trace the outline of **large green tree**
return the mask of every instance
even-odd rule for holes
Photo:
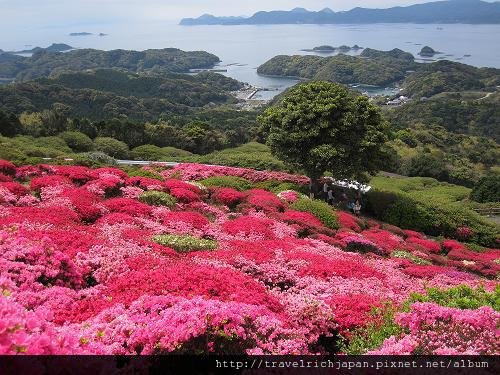
[[[388,125],[375,105],[371,104],[368,98],[352,92],[343,86],[335,83],[317,81],[297,85],[288,91],[276,105],[269,108],[259,118],[267,137],[267,142],[274,154],[284,161],[303,169],[314,182],[327,171],[337,178],[346,179],[360,179],[367,173],[373,173],[384,167],[389,159],[389,150],[386,144],[389,137]]]

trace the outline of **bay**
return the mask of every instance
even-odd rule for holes
[[[152,48],[176,47],[185,50],[203,50],[216,54],[222,60],[219,69],[227,69],[226,75],[253,85],[271,90],[259,92],[256,98],[267,99],[296,83],[295,79],[258,76],[256,68],[269,59],[280,54],[310,54],[301,50],[325,44],[335,46],[357,44],[361,46],[384,50],[398,48],[416,55],[423,46],[427,45],[444,54],[435,56],[480,67],[493,67],[500,68],[500,49],[497,44],[500,37],[500,25],[428,24],[312,25],[249,25],[227,26],[183,26],[162,22],[116,23],[109,24],[89,24],[77,26],[43,27],[21,25],[16,29],[0,33],[0,48],[6,50],[23,50],[26,45],[46,47],[52,43],[67,43],[77,48],[124,49],[142,50]],[[94,35],[76,37],[68,35],[75,32],[89,32]],[[390,92],[381,88],[376,88],[373,93]],[[99,33],[109,34],[105,36],[98,36]]]

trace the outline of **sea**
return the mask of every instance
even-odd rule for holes
[[[292,55],[311,54],[302,50],[322,45],[338,46],[342,45],[367,47],[382,50],[398,48],[416,55],[425,44],[440,52],[434,59],[446,59],[480,67],[493,67],[500,68],[500,49],[497,44],[500,39],[500,25],[438,24],[391,24],[345,25],[248,25],[226,26],[181,26],[171,22],[115,23],[110,24],[92,24],[76,27],[72,26],[26,27],[0,34],[0,50],[21,50],[37,46],[45,47],[53,43],[66,43],[76,48],[119,49],[143,50],[153,48],[175,47],[184,50],[204,50],[217,55],[221,61],[217,69],[228,70],[222,74],[267,90],[259,92],[254,99],[268,99],[297,83],[296,79],[259,76],[256,68],[269,59],[280,54]],[[397,88],[361,86],[361,90],[370,95],[397,93]],[[93,34],[86,36],[70,36],[69,33],[88,32]],[[322,57],[330,55],[322,53]],[[100,32],[107,35],[99,36]]]

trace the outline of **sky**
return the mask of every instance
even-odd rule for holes
[[[154,0],[0,0],[0,30],[17,22],[23,22],[61,26],[68,23],[84,25],[94,23],[141,19],[158,21],[163,20],[177,21],[185,17],[196,17],[204,13],[208,13],[221,16],[228,15],[250,15],[260,10],[287,10],[297,7],[302,7],[312,10],[319,10],[325,7],[329,7],[336,11],[353,9],[353,7],[382,8],[428,2],[428,0],[310,0],[304,1],[280,0]]]

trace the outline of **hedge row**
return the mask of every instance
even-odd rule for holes
[[[458,203],[451,203],[437,202],[430,200],[420,200],[403,192],[391,192],[374,189],[367,194],[367,210],[378,219],[405,229],[411,229],[435,236],[443,236],[471,242],[490,247],[498,247],[499,227],[489,222],[473,211],[462,206]]]

